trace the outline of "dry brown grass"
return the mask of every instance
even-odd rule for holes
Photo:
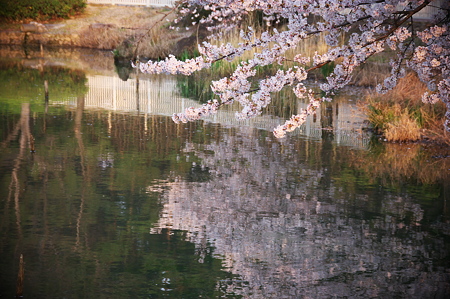
[[[92,24],[110,24],[120,28],[140,28],[147,29],[158,17],[162,13],[162,9],[158,10],[159,9],[148,8],[137,6],[122,6],[100,5],[87,5],[84,13],[67,20],[58,21],[58,24],[64,26],[58,26],[57,29],[51,30],[55,33],[69,33],[66,31],[75,32],[81,32],[87,29]]]
[[[421,98],[423,93],[427,90],[426,84],[420,81],[415,73],[408,73],[405,77],[400,79],[396,87],[392,90],[387,93],[386,96],[393,100],[397,102],[401,101],[408,101],[412,104],[422,104]]]
[[[423,137],[431,142],[439,144],[446,146],[450,148],[450,134],[444,127],[444,119],[438,119],[430,121],[428,127],[423,130]]]
[[[406,110],[400,113],[399,117],[392,122],[387,123],[385,129],[384,134],[387,140],[393,142],[401,142],[416,141],[421,138],[421,130],[417,122],[410,115]]]
[[[440,102],[433,105],[421,103],[421,95],[426,91],[426,85],[419,80],[416,74],[410,73],[404,78],[400,79],[396,87],[384,95],[377,95],[371,94],[366,97],[366,101],[360,106],[367,116],[369,121],[378,132],[383,134],[387,141],[398,142],[416,141],[422,139],[428,139],[439,143],[446,144],[450,144],[449,134],[444,130],[443,123],[445,111],[445,106]]]
[[[86,29],[80,33],[80,42],[82,46],[88,48],[92,48],[106,50],[111,50],[117,48],[126,37],[125,31],[118,28],[114,26],[99,28],[93,28],[91,27]]]
[[[122,43],[116,48],[117,52],[116,54],[122,57],[131,57],[135,54],[141,56],[153,59],[164,58],[170,54],[179,55],[176,45],[178,41],[186,36],[187,34],[177,33],[162,26],[158,26],[149,31],[137,31],[135,34],[124,39]],[[136,53],[136,47],[138,44],[138,49]]]
[[[139,47],[138,55],[154,58],[164,57],[171,53],[176,42],[180,39],[186,36],[185,32],[175,32],[166,28],[166,22],[161,20],[164,15],[170,12],[168,8],[148,8],[139,6],[87,5],[85,12],[70,19],[66,20],[60,20],[48,31],[54,35],[63,34],[79,34],[81,47],[108,50],[112,50],[116,49],[124,56],[131,56],[134,51],[137,41],[143,37]],[[155,23],[159,23],[153,30],[148,31]],[[170,19],[173,15],[169,14],[166,18]]]
[[[355,72],[350,83],[352,85],[362,87],[373,87],[382,82],[390,72],[390,68],[388,64],[384,63],[368,61],[368,62],[359,67]]]

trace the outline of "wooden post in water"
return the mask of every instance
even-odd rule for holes
[[[30,151],[31,153],[35,153],[35,139],[31,133],[30,134],[29,139]]]
[[[49,98],[48,81],[46,80],[44,80],[44,84],[45,96],[45,113],[49,112],[48,111]]]
[[[138,111],[138,115],[140,111],[140,105],[139,82],[139,67],[138,67],[136,69],[136,110]],[[139,66],[139,62],[138,63],[137,61],[138,65]]]
[[[17,280],[16,289],[16,298],[23,298],[23,294],[24,276],[24,267],[23,254],[21,254],[20,257],[19,264],[19,268]]]
[[[45,80],[44,83],[45,97],[45,101],[47,104],[49,97],[48,82],[48,80]]]

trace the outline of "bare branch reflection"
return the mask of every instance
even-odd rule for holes
[[[19,172],[21,168],[22,163],[25,158],[25,155],[30,147],[30,143],[31,137],[29,124],[30,118],[30,103],[23,103],[21,109],[21,114],[20,118],[11,135],[4,141],[11,141],[13,136],[17,136],[19,130],[20,131],[19,148],[19,152],[17,156],[14,160],[13,166],[11,174],[11,181],[9,187],[9,193],[7,203],[10,202],[11,198],[14,197],[14,201],[16,221],[17,228],[19,236],[22,236],[21,220],[20,207],[20,194],[22,186],[19,177]]]
[[[75,115],[75,121],[74,128],[75,136],[78,145],[80,158],[81,160],[80,164],[82,172],[83,181],[81,193],[80,203],[79,210],[76,222],[76,234],[75,249],[79,251],[80,247],[81,221],[82,219],[85,201],[86,188],[89,183],[89,179],[86,168],[87,166],[85,160],[85,148],[82,136],[82,131],[81,127],[84,110],[84,97],[77,97],[77,105]]]

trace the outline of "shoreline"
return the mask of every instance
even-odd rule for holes
[[[88,4],[84,12],[69,19],[60,20],[41,23],[31,21],[22,23],[3,23],[0,32],[0,45],[60,47],[71,47],[104,50],[116,50],[124,44],[133,46],[133,42],[145,35],[150,27],[161,20],[162,16],[171,9],[167,7],[155,7],[108,5],[96,5]],[[167,33],[164,28],[156,32],[152,39],[161,37],[167,39],[164,51],[169,51],[180,40],[189,36],[191,32]],[[152,53],[152,48],[142,50]]]

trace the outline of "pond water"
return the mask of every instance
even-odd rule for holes
[[[186,92],[187,79],[161,76],[144,76],[126,68],[115,68],[111,53],[62,49],[52,50],[0,48],[0,298],[13,298],[16,294],[20,256],[24,260],[23,298],[364,298],[447,298],[450,294],[450,161],[448,150],[416,144],[379,144],[361,130],[363,120],[356,112],[356,97],[350,93],[325,107],[300,130],[281,141],[275,139],[270,130],[305,104],[286,97],[257,119],[239,122],[234,119],[233,106],[206,120],[182,125],[173,124],[170,115],[188,106],[201,104]]]

